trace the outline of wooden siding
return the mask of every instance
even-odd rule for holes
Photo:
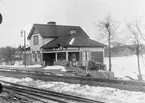
[[[99,62],[103,63],[104,59],[103,61],[103,52],[96,51],[92,51],[91,54],[91,59],[96,61]]]
[[[30,49],[33,51],[39,51],[41,46],[43,45],[43,40],[41,36],[39,35],[41,34],[33,34],[30,41]],[[34,45],[33,40],[34,40],[34,36],[38,36],[38,45]]]

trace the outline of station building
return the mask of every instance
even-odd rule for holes
[[[73,66],[82,65],[80,66],[85,66],[87,61],[91,59],[92,60],[103,63],[104,61],[104,47],[107,46],[97,41],[90,39],[89,37],[83,29],[79,26],[58,25],[57,26],[55,22],[49,22],[46,24],[35,24],[33,25],[27,38],[28,39],[30,43],[30,47],[27,49],[25,57],[26,59],[26,64],[28,65],[37,64],[54,65],[54,62],[65,60],[70,62]]]

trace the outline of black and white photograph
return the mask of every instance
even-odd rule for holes
[[[145,0],[0,0],[0,103],[145,103]]]

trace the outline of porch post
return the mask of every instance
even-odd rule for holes
[[[104,62],[104,52],[105,46],[103,49],[103,64]]]
[[[68,52],[66,50],[66,61],[68,61]]]
[[[55,60],[57,63],[57,52],[55,52]]]

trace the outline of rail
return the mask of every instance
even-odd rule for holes
[[[0,72],[3,76],[5,73],[9,75],[9,74],[16,75],[16,76],[21,74],[22,75],[25,77],[27,76],[32,78],[35,79],[39,79],[45,81],[54,81],[67,82],[69,83],[87,85],[85,84],[92,86],[98,86],[111,87],[125,90],[136,91],[140,91],[145,92],[145,81],[139,81],[135,80],[137,81],[131,80],[125,80],[109,79],[96,78],[90,77],[73,76],[61,76],[53,75],[53,73],[51,72],[34,71],[30,70],[25,70],[9,69],[0,69]]]
[[[4,91],[9,92],[9,91],[14,93],[18,95],[17,96],[19,95],[21,97],[25,97],[25,99],[28,98],[32,100],[39,101],[45,103],[47,103],[47,100],[49,100],[61,103],[67,103],[74,102],[78,103],[76,102],[81,103],[105,103],[100,101],[99,101],[85,98],[77,96],[67,94],[63,93],[60,93],[48,90],[44,90],[32,87],[30,87],[22,85],[17,84],[4,81],[1,81],[0,79],[0,81],[3,85],[3,87]]]

